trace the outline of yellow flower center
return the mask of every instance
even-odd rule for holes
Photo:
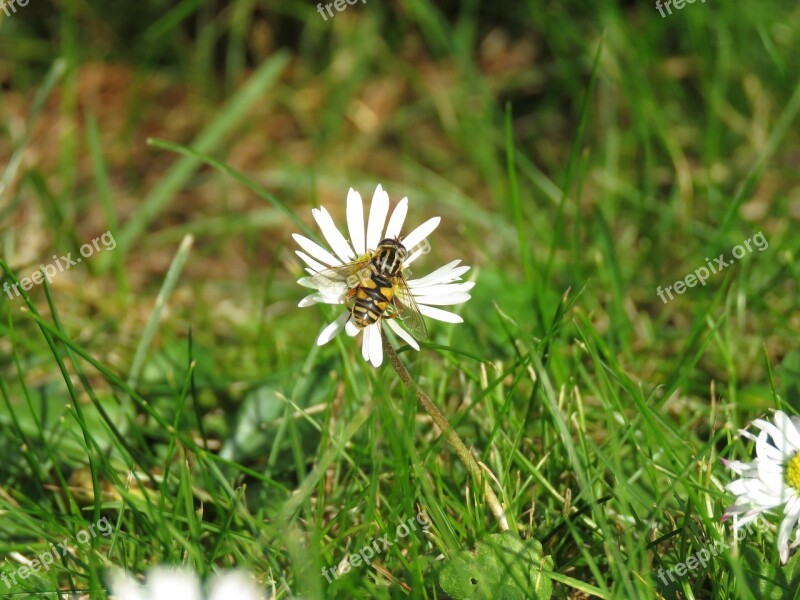
[[[800,452],[798,452],[789,462],[787,466],[786,477],[788,484],[800,492]]]

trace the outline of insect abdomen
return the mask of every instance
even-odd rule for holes
[[[390,281],[375,272],[373,277],[363,282],[355,294],[355,301],[352,312],[353,320],[360,329],[375,323],[382,317],[393,297],[393,287]]]

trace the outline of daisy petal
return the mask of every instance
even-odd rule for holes
[[[296,254],[313,270],[315,274],[328,269],[329,267],[313,259],[303,252],[301,251],[295,251]]]
[[[340,260],[344,263],[349,262],[355,258],[353,251],[342,234],[335,225],[329,212],[324,207],[319,209],[313,209],[312,213],[326,240]]]
[[[108,574],[108,584],[115,597],[124,600],[148,600],[145,592],[135,579],[129,574],[120,568],[116,568]]]
[[[350,187],[347,199],[346,209],[347,221],[351,242],[357,256],[360,256],[366,253],[365,240],[365,234],[363,208],[363,202],[360,194]]]
[[[790,549],[793,549],[799,546],[800,546],[800,528],[798,528],[796,532],[795,539],[790,546]]]
[[[384,227],[389,207],[389,200],[388,193],[384,191],[380,183],[375,191],[371,205],[366,236],[366,244],[367,250],[373,250],[377,248],[378,244],[383,238]]]
[[[370,361],[370,339],[373,329],[371,325],[363,329],[362,340],[362,356],[365,361]]]
[[[789,550],[788,543],[791,533],[800,518],[800,498],[796,497],[786,505],[784,518],[780,525],[777,539],[777,543],[782,565],[787,563]]]
[[[445,322],[454,323],[462,323],[463,321],[462,317],[454,313],[440,309],[435,308],[424,305],[419,305],[419,312],[425,316]]]
[[[734,504],[728,507],[723,515],[721,520],[725,521],[732,517],[736,518],[736,516],[747,511],[749,507],[745,505],[738,504]]]
[[[755,435],[748,431],[743,429],[739,429],[738,432],[740,436],[745,438],[751,441],[755,442],[757,439]]]
[[[312,278],[310,277],[304,277],[297,280],[297,283],[302,286],[311,289],[317,289],[317,287],[313,282]]]
[[[242,572],[232,572],[221,576],[217,576],[212,583],[209,596],[209,600],[227,600],[234,598],[237,600],[263,600],[264,597],[253,580]]]
[[[759,519],[762,515],[762,511],[754,511],[750,510],[742,513],[737,513],[733,515],[733,527],[734,535],[738,530],[747,528],[747,526],[755,520]]]
[[[461,304],[469,300],[471,297],[468,293],[458,292],[454,292],[449,294],[442,294],[419,296],[414,296],[419,305],[436,305],[440,306]]]
[[[338,289],[329,288],[307,296],[302,299],[297,306],[303,308],[317,303],[338,305],[343,304],[346,292],[346,288]]]
[[[393,332],[410,346],[419,352],[420,348],[416,340],[405,330],[398,324],[396,319],[386,319],[385,321]]]
[[[406,217],[408,208],[408,198],[404,197],[396,206],[393,211],[386,229],[385,237],[393,239],[399,237],[402,229],[402,226]]]
[[[756,439],[756,454],[758,459],[779,462],[783,460],[784,456],[783,452],[768,442],[769,433],[763,429]]]
[[[448,295],[455,292],[469,292],[475,285],[475,281],[470,281],[468,282],[458,283],[436,284],[430,286],[416,287],[413,290],[415,295],[433,296],[442,295]]]
[[[755,426],[759,427],[762,431],[767,433],[773,440],[773,445],[784,455],[794,454],[788,444],[783,432],[774,424],[768,422],[758,418],[754,423]]]
[[[343,304],[348,290],[347,286],[345,282],[331,282],[324,286],[317,284],[312,277],[303,277],[296,282],[304,287],[316,290],[316,293],[304,298],[298,306],[302,307],[308,305],[308,301],[312,298],[316,299],[310,303],[320,302],[330,304]]]
[[[345,325],[345,323],[350,316],[350,312],[344,311],[336,320],[331,323],[321,332],[316,341],[318,347],[327,343],[337,335],[342,330]]]
[[[357,325],[356,326],[352,319],[345,324],[345,331],[348,336],[353,337],[358,334],[360,330]]]
[[[295,241],[314,258],[330,266],[338,266],[342,264],[341,261],[319,245],[299,234],[292,234]]]
[[[774,417],[775,424],[778,431],[780,431],[788,443],[789,451],[793,454],[800,451],[800,433],[786,413],[780,411],[776,411]]]
[[[428,237],[438,226],[441,220],[441,217],[433,217],[419,226],[406,236],[403,238],[402,243],[408,251],[413,253],[418,249],[415,247]]]
[[[403,268],[407,267],[412,264],[415,260],[424,254],[423,249],[420,248],[414,251],[414,252],[407,256],[403,263]]]
[[[319,295],[315,293],[305,297],[298,303],[298,307],[302,308],[310,306],[319,303]]]
[[[383,358],[382,337],[382,333],[380,327],[380,322],[374,325],[373,325],[368,328],[373,330],[369,340],[369,350],[370,360],[373,366],[377,369],[382,363]]]
[[[407,281],[409,287],[414,288],[422,287],[428,285],[432,285],[451,282],[459,279],[461,274],[469,269],[467,266],[457,267],[461,260],[455,260],[443,266],[424,277]]]
[[[182,600],[201,600],[201,591],[198,582],[193,575],[187,572],[163,568],[150,571],[147,581],[147,585],[149,594],[151,600],[174,600],[179,597]]]
[[[732,470],[736,473],[740,475],[749,471],[749,465],[740,461],[732,461],[722,458],[721,461],[724,466]]]

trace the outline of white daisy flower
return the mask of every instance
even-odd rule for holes
[[[430,248],[427,238],[440,223],[440,217],[432,218],[402,237],[401,232],[408,209],[408,198],[403,198],[389,215],[389,195],[379,184],[374,193],[365,229],[363,201],[359,193],[351,188],[347,196],[346,212],[349,240],[337,228],[330,214],[325,208],[313,209],[312,213],[331,251],[299,234],[292,235],[301,248],[296,253],[304,261],[309,277],[301,278],[298,283],[316,291],[299,302],[299,307],[306,307],[316,303],[346,304],[347,298],[359,285],[359,277],[333,285],[321,285],[315,276],[331,268],[339,267],[370,257],[383,240],[399,240],[405,250],[400,256],[403,271]],[[460,265],[461,260],[454,260],[422,278],[405,280],[421,315],[449,323],[463,323],[461,316],[436,307],[460,304],[471,298],[467,292],[474,286],[474,282],[463,282],[461,277],[470,267]],[[352,305],[323,330],[316,341],[319,346],[327,343],[344,329],[350,337],[362,332],[362,357],[377,367],[382,363],[383,356],[381,324],[385,322],[393,332],[415,350],[420,350],[416,339],[393,318],[379,318],[377,322],[360,329],[352,318]]]
[[[205,599],[212,600],[264,600],[265,596],[251,578],[241,571],[233,571],[215,576],[210,583],[208,593],[203,593],[201,584],[195,575],[187,570],[167,568],[154,568],[149,572],[146,585],[141,586],[133,576],[122,570],[113,570],[109,577],[109,585],[113,600],[201,600]]]
[[[793,543],[789,546],[789,539],[800,517],[800,418],[787,416],[783,411],[775,411],[774,424],[759,418],[752,423],[760,432],[757,437],[748,431],[740,430],[741,435],[755,442],[756,459],[749,463],[723,460],[724,464],[742,477],[725,486],[727,490],[737,497],[735,503],[728,508],[723,519],[734,516],[734,533],[754,520],[763,512],[783,507],[783,518],[778,531],[777,543],[782,564],[787,562],[790,548],[800,546],[800,529],[796,532]]]

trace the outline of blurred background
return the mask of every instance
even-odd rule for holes
[[[663,307],[654,290],[703,264],[708,249],[740,225],[742,240],[767,225],[786,231],[771,220],[798,217],[798,150],[794,122],[778,122],[796,88],[797,8],[792,2],[768,2],[735,10],[698,2],[664,17],[645,3],[455,2],[359,2],[324,19],[313,4],[296,2],[162,2],[151,0],[136,3],[36,2],[0,17],[0,76],[3,128],[2,252],[9,265],[25,273],[54,252],[72,250],[113,226],[120,246],[112,259],[96,261],[53,282],[74,289],[73,303],[113,320],[121,330],[136,331],[149,307],[127,294],[117,296],[130,308],[122,319],[108,295],[157,286],[184,233],[196,235],[195,253],[186,273],[209,325],[200,335],[224,335],[262,310],[270,317],[261,321],[276,345],[296,342],[296,329],[271,326],[293,316],[295,263],[287,217],[236,181],[198,162],[146,144],[151,137],[194,147],[254,179],[309,223],[311,206],[322,203],[340,218],[348,186],[369,198],[378,181],[394,201],[409,195],[415,222],[440,213],[444,218],[437,249],[445,257],[493,267],[503,291],[520,286],[521,308],[536,294],[560,294],[590,284],[591,298],[620,320],[610,339],[623,350],[666,343],[634,325],[631,312],[651,310],[678,320],[689,305]],[[508,140],[515,146],[515,182],[507,175]],[[94,127],[99,155],[93,158],[89,135]],[[542,316],[532,311],[529,323],[543,327]],[[556,280],[538,281],[534,266]],[[782,126],[779,140],[769,140],[776,124]],[[511,187],[518,188],[519,206],[512,200]]]
[[[471,411],[466,437],[479,448],[488,448],[500,428],[523,427],[517,451],[539,458],[552,449],[552,482],[572,466],[545,426],[525,426],[545,414],[531,380],[519,385],[512,369],[530,367],[521,356],[532,347],[550,357],[554,384],[582,390],[592,411],[609,410],[604,365],[652,400],[663,417],[699,445],[725,446],[712,432],[727,418],[737,423],[774,405],[769,371],[774,368],[785,401],[800,409],[797,235],[800,212],[800,6],[791,0],[748,3],[694,2],[663,16],[652,2],[365,0],[340,9],[291,0],[169,1],[33,0],[24,7],[6,0],[0,14],[0,256],[19,279],[110,230],[117,244],[53,278],[51,299],[41,284],[28,293],[46,320],[55,319],[75,342],[130,384],[131,366],[171,263],[185,235],[195,240],[132,383],[171,420],[190,360],[197,360],[192,383],[192,414],[184,428],[207,448],[264,474],[272,483],[239,473],[266,512],[275,511],[316,462],[321,432],[275,425],[299,407],[345,419],[354,416],[367,392],[335,377],[358,352],[348,343],[314,348],[317,333],[334,313],[320,308],[297,309],[302,271],[291,236],[301,221],[314,228],[310,208],[324,204],[341,225],[350,186],[369,199],[380,182],[394,202],[410,197],[409,225],[442,215],[424,269],[461,257],[479,282],[456,327],[431,326],[430,355],[445,347],[433,365],[409,355],[426,383],[439,383],[443,409],[458,410],[466,388],[484,381],[486,363],[513,403],[510,416]],[[68,487],[86,504],[96,495],[79,428],[62,436],[61,426],[71,415],[64,379],[22,298],[0,295],[0,377],[5,405],[0,406],[0,448],[12,458],[0,465],[0,490],[22,489],[27,502],[49,502]],[[761,231],[770,246],[665,305],[656,292]],[[569,544],[550,548],[559,572],[624,593],[641,585],[600,559],[604,583]],[[99,396],[113,419],[122,419],[125,394],[94,369],[78,375],[64,359],[87,407]],[[40,424],[63,461],[61,472],[48,457],[41,488],[18,449]],[[138,409],[135,444],[147,457],[150,444],[169,446],[163,428]],[[23,518],[3,526],[8,550],[30,547]],[[722,417],[709,416],[712,383],[733,408]],[[600,446],[615,434],[615,420],[603,416],[591,435]],[[360,442],[381,447],[383,434],[366,427]],[[631,534],[652,541],[665,531],[659,524]],[[339,511],[321,503],[314,516],[327,524]],[[265,571],[292,573],[277,555]],[[97,434],[102,445],[120,437],[106,430]],[[418,572],[416,590],[436,588]],[[515,500],[525,505],[540,496],[527,491]],[[163,454],[153,449],[153,470],[160,471]],[[613,406],[623,414],[634,406],[628,399]],[[402,444],[386,442],[402,463]],[[541,510],[555,519],[562,507],[550,507]],[[457,371],[474,357],[469,376]],[[105,480],[111,502],[119,492]],[[570,317],[558,309],[567,297]],[[415,513],[411,492],[405,514]]]

